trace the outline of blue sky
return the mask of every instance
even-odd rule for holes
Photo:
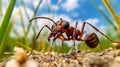
[[[54,14],[61,15],[62,14],[66,15],[74,20],[80,20],[84,21],[89,18],[98,18],[99,19],[98,26],[100,24],[109,25],[109,24],[104,17],[95,7],[90,1],[91,0],[60,0],[60,2],[58,5],[58,0],[51,0],[50,3],[51,6],[54,6],[55,10],[52,10],[54,8],[50,7],[51,9],[51,12]],[[101,0],[94,0],[94,1],[99,7],[103,9],[108,16],[112,19],[113,19],[109,12],[108,11],[103,4]],[[38,13],[38,16],[42,14],[50,13],[48,11],[48,9],[45,5],[44,7],[42,7]],[[120,4],[120,1],[118,0],[113,0],[115,1],[110,0],[112,1],[110,2],[115,2],[117,5]],[[118,14],[120,13],[119,10],[116,10]],[[114,4],[113,7],[115,7],[115,10],[116,8]],[[114,3],[110,3],[112,4]]]
[[[71,23],[72,26],[73,24],[73,27],[75,23],[74,22],[78,21],[79,23],[78,28],[80,29],[84,21],[86,21],[92,24],[104,32],[106,28],[107,29],[109,27],[109,23],[108,22],[105,18],[95,7],[91,2],[90,0],[43,0],[42,4],[40,6],[39,10],[37,14],[37,16],[45,16],[50,17],[49,13],[53,14],[52,15],[52,19],[53,17],[55,21],[56,19],[59,20],[59,18],[63,18]],[[94,0],[94,1],[98,6],[99,7],[102,9],[103,9],[104,12],[114,21],[111,15],[106,8],[102,2],[102,0]],[[120,13],[120,9],[119,7],[119,11],[117,6],[119,5],[120,6],[120,0],[110,0],[112,7],[114,7],[114,8],[119,15]],[[26,2],[26,6],[28,10],[28,11],[32,12],[31,4],[31,0],[24,0],[25,4]],[[36,7],[36,4],[37,6],[39,0],[34,0],[33,3],[34,7]],[[42,25],[46,24],[44,23],[39,23],[38,25],[39,25],[41,29]],[[16,7],[20,7],[19,2],[17,2],[19,3],[15,5],[19,5]],[[50,10],[47,9],[50,8]]]
[[[61,14],[65,13],[66,15],[70,16],[71,18],[75,19],[75,20],[82,19],[85,20],[85,19],[90,18],[90,17],[93,18],[93,17],[96,17],[99,16],[101,14],[94,8],[94,6],[90,3],[90,1],[86,1],[86,0],[78,0],[78,1],[76,0],[77,1],[77,3],[76,2],[77,6],[72,8],[69,5],[69,9],[68,6],[63,5],[62,6],[60,5],[60,9],[58,11],[56,11],[56,13]],[[55,1],[52,1],[53,2],[53,4],[56,4],[56,2]],[[64,1],[63,1],[63,4],[66,4],[66,3],[64,3]],[[99,2],[98,0],[95,0]],[[91,13],[91,12],[94,12],[94,13]],[[62,8],[63,6],[64,8]],[[72,6],[72,3],[71,6]],[[66,1],[65,2],[66,2]],[[74,4],[73,4],[74,5]],[[65,6],[65,7],[64,6]],[[71,9],[70,9],[71,8]],[[76,15],[77,14],[77,15]]]
[[[73,0],[73,2],[76,2],[72,5],[72,4],[73,3],[70,3],[66,2],[71,0],[62,0],[60,4],[57,3],[57,0],[51,0],[51,5],[52,5],[56,6],[56,10],[52,10],[52,6],[51,8],[51,12],[52,12],[59,15],[62,14],[64,14],[68,16],[73,19],[77,20],[80,19],[84,20],[88,18],[92,18],[97,17],[102,15],[97,11],[99,10],[96,10],[94,6],[89,2],[91,1],[83,0]],[[39,12],[38,15],[42,14],[43,13],[48,13],[48,10],[45,6],[43,7],[42,8]],[[95,2],[99,4],[101,7],[102,5],[101,1],[97,0]],[[76,7],[74,4],[77,4]],[[74,6],[72,7],[70,6]],[[66,5],[67,4],[69,5]],[[95,13],[92,13],[93,12]]]
[[[92,24],[98,28],[103,31],[108,28],[110,24],[108,22],[104,17],[95,7],[90,1],[91,0],[43,0],[42,4],[40,6],[39,10],[37,14],[37,16],[45,16],[54,18],[54,20],[59,20],[59,18],[63,18],[71,23],[72,26],[74,26],[75,22],[78,21],[79,21],[78,29],[79,27],[80,29],[84,21],[86,21]],[[31,5],[32,3],[35,8],[39,1],[40,0],[34,0],[32,1],[34,2],[30,2],[33,0],[23,0],[25,2],[27,11],[29,15],[30,18],[32,18],[33,13],[33,9],[32,9]],[[14,10],[13,15],[20,9],[21,10],[22,10],[23,17],[25,22],[26,28],[29,20],[30,19],[27,19],[24,11],[23,8],[20,3],[21,0],[17,0]],[[103,10],[111,19],[112,20],[114,21],[111,15],[105,7],[102,2],[102,0],[94,0],[95,3],[102,9],[103,9]],[[120,7],[117,6],[120,6],[120,0],[110,0],[112,6],[119,15],[120,15]],[[22,31],[22,29],[20,25],[20,21],[16,21],[16,24],[15,22],[14,28],[18,29],[18,32],[21,31]],[[3,9],[3,13],[4,13],[9,2],[9,0],[3,0],[4,4]],[[38,23],[38,24],[40,28],[44,25],[49,23],[43,23],[42,21],[44,20],[40,21],[38,21],[42,23]],[[48,9],[48,4],[50,7],[50,12]],[[20,17],[16,18],[19,20],[20,20]],[[19,33],[21,34],[23,32]]]

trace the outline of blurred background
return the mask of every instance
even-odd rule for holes
[[[78,20],[79,23],[77,29],[81,30],[82,24],[85,22],[89,22],[101,31],[114,40],[120,40],[120,27],[119,29],[120,23],[120,16],[119,18],[120,12],[120,0],[77,0],[0,0],[0,43],[0,57],[2,57],[6,55],[8,56],[8,54],[11,55],[14,47],[17,46],[21,47],[29,51],[30,49],[31,51],[32,43],[34,38],[42,27],[42,26],[47,25],[51,27],[53,23],[52,23],[49,21],[44,19],[40,19],[32,21],[32,23],[31,23],[28,21],[34,17],[41,16],[42,16],[51,18],[56,21],[62,18],[70,23],[71,26],[75,26],[75,24]],[[49,30],[45,28],[42,32],[37,40],[36,44],[34,49],[38,51],[45,52],[46,52],[49,50],[50,44],[51,43],[47,41],[48,34],[51,32]],[[60,53],[67,53],[72,47],[73,41],[63,42],[64,45],[63,46],[61,51],[60,48],[62,43],[61,40],[58,39],[54,44],[54,51]],[[104,49],[111,47],[113,47],[111,42],[108,40],[103,36],[88,25],[87,25],[85,29],[87,32],[87,34],[94,32],[97,33],[100,40],[100,44],[102,45]],[[87,45],[83,42],[78,41],[77,43],[76,41],[77,49],[80,50],[91,50],[86,46]],[[95,51],[99,51],[100,50],[99,45],[96,49],[95,47]]]

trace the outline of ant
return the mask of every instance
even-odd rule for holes
[[[39,19],[47,19],[53,22],[53,24],[51,28],[47,25],[46,25],[41,28],[34,41],[34,43],[32,47],[31,53],[29,54],[31,54],[35,45],[35,43],[38,38],[40,34],[44,27],[45,29],[45,27],[48,28],[51,32],[48,37],[48,41],[50,41],[50,38],[53,37],[52,45],[51,46],[50,51],[54,50],[53,49],[53,44],[57,38],[63,40],[61,41],[66,41],[73,40],[73,44],[74,48],[73,47],[74,51],[74,58],[76,59],[77,58],[76,55],[75,40],[80,41],[85,41],[85,43],[86,43],[88,47],[92,48],[96,48],[98,45],[99,41],[98,37],[96,33],[87,34],[86,37],[82,38],[84,34],[86,31],[84,29],[86,24],[90,25],[91,27],[105,37],[109,40],[114,43],[120,43],[120,42],[116,41],[114,41],[98,29],[94,26],[91,24],[87,22],[84,22],[82,26],[82,30],[81,31],[77,29],[78,22],[76,22],[75,27],[71,26],[70,25],[68,21],[64,20],[61,18],[56,22],[50,18],[46,17],[34,17],[36,18],[32,18],[30,21],[31,23],[32,20]],[[67,37],[66,37],[62,34],[65,33]],[[102,49],[102,48],[100,45],[101,49]]]

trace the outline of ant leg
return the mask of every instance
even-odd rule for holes
[[[64,37],[61,32],[58,32],[55,37],[54,37],[51,45],[50,52],[53,50],[53,45],[56,39],[58,38],[62,40],[62,44],[61,49],[63,46],[63,41],[67,41],[71,39],[69,39]],[[52,34],[51,32],[48,38],[48,42],[49,40],[52,35]]]
[[[53,45],[56,39],[59,38],[61,38],[59,37],[63,34],[60,32],[58,32],[53,39],[52,44],[51,42],[50,53],[53,49]]]
[[[50,53],[53,49],[53,45],[56,39],[58,38],[62,40],[63,41],[67,41],[71,39],[69,39],[64,37],[61,32],[58,32],[53,39],[50,50]]]
[[[49,26],[46,25],[42,27],[36,37],[37,40],[39,36],[44,27],[48,28],[52,33],[52,31]]]
[[[47,19],[51,21],[56,25],[57,25],[54,20],[50,19],[52,18],[44,17],[34,17],[36,18],[32,18],[32,19],[28,21],[30,22],[36,19]]]
[[[53,47],[54,41],[52,39],[52,41],[49,52],[52,52],[53,51]]]
[[[63,42],[65,41],[69,41],[71,39],[67,38],[65,38],[62,34],[59,38],[62,42],[61,49],[60,47],[59,53],[64,51],[62,49],[63,47]]]
[[[115,41],[110,38],[98,29],[94,26],[91,24],[87,22],[83,22],[85,23],[83,24],[81,34],[84,30],[85,24],[88,24],[89,25],[98,32],[105,37],[110,41],[114,43],[120,43],[120,41]],[[114,49],[114,48],[113,47],[113,49]],[[115,53],[114,54],[115,56]]]
[[[100,43],[100,48],[103,52],[103,49],[100,41],[99,45]]]
[[[63,49],[63,43],[64,41],[68,41],[72,39],[70,38],[65,38],[62,34],[59,39],[63,42],[62,43],[61,47],[60,52],[63,52],[62,47]]]
[[[53,34],[51,32],[48,37],[48,41],[50,42],[50,38],[51,38]]]
[[[62,40],[61,50],[60,48],[61,52],[63,52],[62,47],[63,49],[63,42]]]
[[[32,53],[36,43],[36,41],[38,38],[40,34],[44,27],[48,28],[51,32],[52,31],[49,26],[46,25],[42,27],[37,35],[33,41],[32,47],[31,51],[28,56],[30,56]]]
[[[77,59],[76,54],[76,47],[75,42],[76,30],[78,23],[79,22],[76,22],[73,34],[73,40],[74,52],[74,59]]]
[[[102,32],[94,26],[91,24],[87,22],[83,22],[85,23],[83,24],[81,34],[84,30],[85,24],[88,24],[89,25],[98,32],[105,37],[112,42],[116,43],[120,43],[119,41],[114,41]]]

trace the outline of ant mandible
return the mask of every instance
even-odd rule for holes
[[[48,28],[51,32],[48,37],[48,41],[50,41],[50,38],[53,37],[52,45],[51,46],[50,51],[54,50],[53,49],[53,44],[57,38],[61,39],[62,41],[66,41],[73,40],[74,52],[74,58],[76,59],[77,58],[76,55],[75,40],[80,41],[85,41],[85,43],[86,43],[88,47],[93,48],[97,47],[97,46],[99,42],[98,35],[97,37],[96,33],[87,34],[86,37],[85,37],[82,39],[83,36],[86,31],[84,31],[85,25],[88,24],[89,25],[95,30],[105,37],[109,40],[114,43],[120,43],[120,42],[116,41],[114,41],[98,29],[94,26],[91,24],[87,22],[84,22],[82,26],[82,30],[81,31],[77,29],[78,22],[76,22],[75,27],[75,28],[72,26],[70,26],[69,22],[65,20],[64,20],[61,18],[56,22],[50,18],[46,17],[34,17],[36,18],[32,18],[30,21],[30,22],[35,19],[47,19],[53,22],[54,23],[51,28],[47,25],[44,25],[40,30],[35,39],[33,43],[32,49],[30,54],[31,54],[35,45],[35,43],[44,27]],[[65,33],[67,37],[67,38],[62,34]],[[101,50],[102,48],[100,44]]]

